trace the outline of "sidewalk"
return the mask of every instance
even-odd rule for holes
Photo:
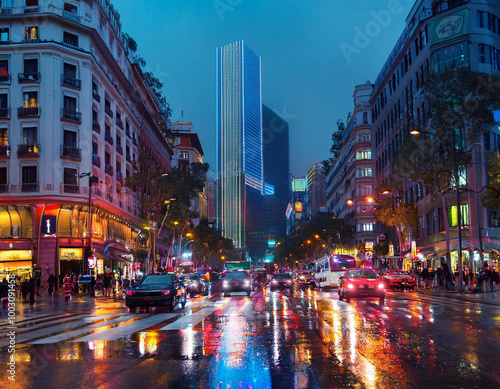
[[[498,288],[496,291],[492,292],[472,293],[468,292],[460,293],[457,291],[450,291],[443,289],[417,289],[416,293],[423,296],[430,296],[453,299],[476,303],[482,303],[492,305],[500,306],[500,291]]]

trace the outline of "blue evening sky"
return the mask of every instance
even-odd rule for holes
[[[353,108],[352,94],[354,85],[375,80],[390,52],[405,26],[405,20],[414,3],[414,0],[142,0],[111,0],[120,14],[124,31],[138,42],[138,52],[147,62],[146,70],[152,71],[164,83],[164,94],[173,109],[172,121],[181,121],[181,109],[184,109],[184,121],[191,121],[200,138],[205,154],[204,159],[215,170],[215,69],[216,47],[243,39],[262,59],[262,102],[288,121],[290,132],[290,170],[295,177],[304,176],[312,164],[330,157],[331,135],[336,128],[337,119],[344,119]]]

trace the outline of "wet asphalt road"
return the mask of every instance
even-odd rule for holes
[[[500,306],[483,301],[473,302],[415,293],[388,293],[385,304],[381,305],[375,300],[340,302],[335,291],[297,290],[293,293],[259,290],[249,298],[242,294],[223,296],[219,294],[191,299],[183,310],[180,306],[172,313],[161,308],[149,313],[128,314],[123,300],[98,300],[76,299],[69,303],[59,298],[31,309],[22,304],[17,318],[15,382],[8,380],[7,363],[9,357],[6,338],[0,338],[1,386],[8,388],[310,388],[500,388]],[[6,314],[2,313],[0,335],[5,333]]]

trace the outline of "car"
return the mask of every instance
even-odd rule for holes
[[[190,274],[181,274],[179,277],[185,286],[187,292],[191,298],[198,294],[203,296],[208,295],[209,288],[207,284],[203,278],[197,273],[192,273]]]
[[[414,290],[416,286],[416,282],[415,278],[405,272],[401,270],[389,270],[381,278],[385,285],[386,289],[401,290],[407,289],[410,290]]]
[[[257,290],[263,287],[267,282],[267,274],[265,270],[263,271],[258,270],[260,271],[253,271],[251,272],[252,284],[254,290]]]
[[[379,279],[377,274],[373,269],[365,268],[352,268],[347,270],[341,278],[338,290],[339,300],[345,299],[347,303],[353,298],[378,298],[380,303],[383,304],[385,300],[385,285],[383,281]]]
[[[184,309],[186,302],[186,289],[176,274],[157,273],[143,276],[135,286],[129,288],[126,292],[126,305],[131,312],[135,312],[137,308],[142,307],[146,308],[147,313],[151,306],[166,306],[173,310],[180,304]]]
[[[297,273],[297,277],[296,281],[298,286],[309,286],[312,288],[316,287],[316,280],[314,276],[314,271],[310,270],[300,270],[298,274]]]
[[[247,296],[251,296],[252,286],[252,280],[249,274],[245,271],[227,271],[222,280],[222,293],[241,292],[246,292]]]
[[[271,280],[271,284],[270,288],[272,292],[273,291],[279,289],[287,289],[291,292],[293,292],[294,285],[292,276],[288,273],[276,273],[272,276]]]

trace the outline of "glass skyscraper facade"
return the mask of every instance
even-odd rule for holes
[[[261,58],[242,41],[238,41],[217,49],[217,67],[216,71],[217,91],[216,101],[217,107],[217,159],[216,206],[216,224],[225,237],[233,240],[235,247],[243,248],[247,246],[247,237],[254,231],[258,230],[261,224],[259,216],[260,198],[264,192],[263,173],[262,118],[261,87]]]

